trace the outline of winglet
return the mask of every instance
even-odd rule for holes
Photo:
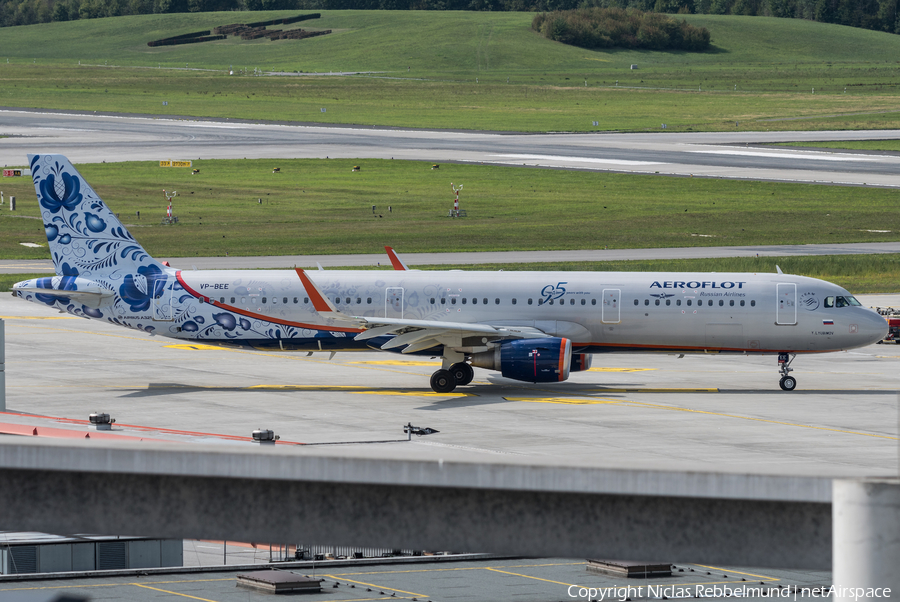
[[[388,255],[394,269],[398,271],[408,271],[409,269],[407,265],[401,260],[394,250],[394,249],[388,246],[384,246],[385,249]]]
[[[340,313],[334,305],[328,300],[308,277],[303,269],[299,268],[294,268],[308,294],[315,310],[320,313]]]

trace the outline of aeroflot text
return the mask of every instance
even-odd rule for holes
[[[746,282],[735,282],[727,281],[723,282],[705,281],[653,281],[649,288],[678,289],[705,289],[709,288],[714,289],[741,289]]]
[[[874,598],[891,598],[891,588],[851,588],[833,585],[831,586],[794,588],[786,587],[764,587],[744,585],[734,587],[724,586],[708,586],[697,584],[692,589],[688,586],[662,585],[630,586],[599,588],[589,588],[570,585],[567,591],[569,597],[603,601],[604,600],[624,602],[628,599],[647,598],[690,598],[757,597],[786,598],[794,600],[801,598],[826,598],[835,596],[847,598],[852,598],[856,601]]]

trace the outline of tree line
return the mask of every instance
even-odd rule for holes
[[[722,14],[768,16],[804,19],[895,33],[900,33],[900,0],[0,0],[0,26],[9,26],[138,14],[257,10],[445,10],[550,12],[564,10],[591,8],[616,8],[669,13]]]

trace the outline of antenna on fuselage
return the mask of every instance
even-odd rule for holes
[[[780,267],[776,264],[776,268],[777,274],[782,275],[783,273],[783,272]]]

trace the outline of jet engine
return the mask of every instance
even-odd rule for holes
[[[473,354],[471,358],[471,366],[499,371],[504,377],[527,382],[559,382],[567,379],[574,358],[572,354],[572,344],[568,338],[556,338],[522,339],[503,341],[490,351]]]
[[[570,372],[576,372],[588,370],[591,366],[592,355],[588,354],[577,354],[571,354]]]

